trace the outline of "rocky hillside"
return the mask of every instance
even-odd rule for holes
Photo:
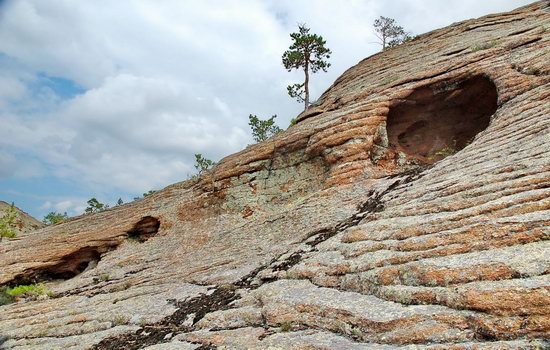
[[[14,229],[17,235],[20,236],[33,231],[44,227],[45,225],[41,222],[36,219],[20,209],[16,207],[17,214],[16,225]],[[11,205],[3,201],[0,201],[0,217],[4,215],[5,212],[9,209]]]
[[[43,228],[21,240],[0,242],[0,285],[12,286],[42,281],[54,295],[26,298],[0,308],[0,348],[18,349],[306,349],[550,349],[550,31],[550,1],[542,1],[514,11],[463,22],[423,35],[411,42],[367,58],[345,72],[289,130],[222,160],[213,172],[195,180],[177,183],[141,200],[55,226]]]

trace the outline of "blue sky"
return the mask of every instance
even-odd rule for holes
[[[120,197],[127,201],[151,189],[157,189],[192,176],[195,152],[217,160],[252,143],[247,121],[250,112],[265,118],[277,113],[277,122],[285,128],[302,107],[286,95],[286,86],[302,79],[299,72],[289,73],[280,65],[281,54],[290,44],[289,34],[298,23],[306,22],[314,32],[323,35],[333,52],[330,72],[315,75],[312,80],[312,96],[317,97],[346,69],[379,50],[372,28],[373,20],[381,15],[393,17],[410,32],[418,34],[462,20],[513,9],[531,2],[522,0],[398,1],[370,0],[341,2],[329,0],[307,1],[286,0],[166,1],[105,0],[69,2],[58,0],[0,0],[0,200],[11,202],[40,219],[50,211],[67,211],[69,215],[80,214],[91,196],[111,205]]]

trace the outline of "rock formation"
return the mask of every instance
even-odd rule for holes
[[[0,347],[11,349],[254,349],[547,349],[550,345],[550,1],[541,1],[514,11],[462,22],[422,35],[411,42],[367,58],[345,72],[289,130],[222,160],[212,173],[168,187],[138,201],[39,230],[21,240],[0,243],[0,286],[44,282],[55,296],[0,306]]]

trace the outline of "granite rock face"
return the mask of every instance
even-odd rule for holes
[[[0,347],[7,349],[343,349],[538,349],[550,348],[550,26],[550,1],[541,1],[508,13],[491,15],[424,34],[413,41],[367,58],[345,72],[299,120],[295,126],[271,139],[223,159],[213,171],[197,179],[175,184],[141,200],[40,230],[19,240],[4,240],[0,245],[0,286],[42,281],[56,296],[0,306]]]

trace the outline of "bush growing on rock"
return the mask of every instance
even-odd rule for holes
[[[15,232],[17,216],[17,212],[14,203],[13,202],[9,208],[6,211],[2,217],[0,217],[0,242],[4,238],[12,238],[16,237],[16,232]]]
[[[278,133],[282,131],[280,127],[275,124],[274,120],[278,115],[274,115],[270,118],[266,120],[261,120],[255,115],[250,114],[249,117],[249,123],[248,123],[251,128],[254,141],[259,142],[264,141]]]
[[[53,211],[44,216],[43,222],[47,225],[53,225],[61,223],[67,220],[68,216],[66,212],[63,213],[63,214],[56,212]]]
[[[216,163],[202,156],[202,154],[195,154],[195,157],[196,161],[194,167],[198,170],[199,174],[201,174],[211,169]]]

